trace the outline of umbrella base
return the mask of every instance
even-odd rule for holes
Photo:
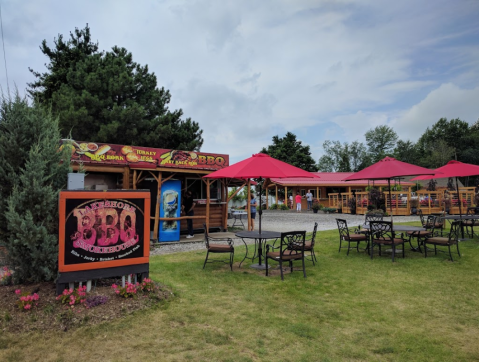
[[[254,264],[250,265],[251,268],[259,270],[264,270],[266,269],[266,265],[264,264]],[[268,267],[269,269],[269,266]]]

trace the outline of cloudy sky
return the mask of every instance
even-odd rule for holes
[[[475,0],[249,0],[162,0],[122,1],[0,0],[3,22],[4,48],[10,88],[15,84],[22,94],[33,78],[27,67],[43,72],[47,59],[38,48],[44,38],[50,46],[59,34],[68,35],[75,27],[82,28],[88,23],[94,40],[99,42],[100,49],[108,50],[116,44],[131,51],[136,62],[147,66],[157,75],[159,85],[169,89],[172,95],[171,109],[183,109],[184,115],[198,122],[204,131],[203,152],[229,153],[231,164],[249,156],[271,143],[271,137],[291,131],[304,143],[309,145],[316,161],[323,153],[322,145],[325,140],[364,141],[364,132],[378,125],[390,125],[403,140],[415,140],[441,117],[458,118],[473,124],[479,117],[479,1]],[[1,53],[0,83],[4,93],[7,85],[4,57]]]

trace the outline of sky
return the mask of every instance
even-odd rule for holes
[[[230,165],[248,157],[271,144],[273,136],[285,137],[286,132],[293,132],[303,144],[308,145],[315,160],[324,154],[322,145],[325,140],[345,142],[365,142],[364,133],[379,125],[388,125],[396,131],[400,139],[415,141],[442,116],[448,119],[458,118],[471,124],[479,120],[479,0],[293,0],[158,0],[126,1],[0,0],[3,28],[3,44],[0,65],[0,85],[4,93],[16,87],[22,95],[34,78],[28,69],[44,72],[47,59],[38,48],[44,38],[51,47],[60,33],[65,37],[76,28],[90,27],[93,40],[98,41],[100,50],[110,50],[115,44],[132,52],[134,61],[149,68],[157,77],[159,87],[165,87],[171,94],[170,110],[182,109],[186,117],[198,122],[203,132],[203,152],[230,154]]]

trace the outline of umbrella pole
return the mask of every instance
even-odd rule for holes
[[[259,234],[261,234],[261,228],[262,210],[262,179],[260,176],[259,181],[259,190],[260,188],[259,197],[260,200],[259,205],[259,212],[258,210],[259,216]]]
[[[390,200],[390,210],[391,222],[393,222],[392,204],[391,188],[390,183],[390,179],[388,179],[389,194]]]
[[[457,177],[455,177],[456,181],[456,188],[458,197],[458,201],[460,216],[460,222],[462,239],[464,239],[464,229],[462,219],[462,201],[460,198],[460,194],[459,190]]]

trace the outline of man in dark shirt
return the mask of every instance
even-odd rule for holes
[[[193,199],[192,193],[189,189],[185,194],[183,202],[182,211],[183,212],[188,216],[194,216],[194,209],[196,205],[196,204]],[[193,220],[191,219],[187,219],[187,222],[188,234],[185,238],[192,238],[194,237],[193,226]]]

